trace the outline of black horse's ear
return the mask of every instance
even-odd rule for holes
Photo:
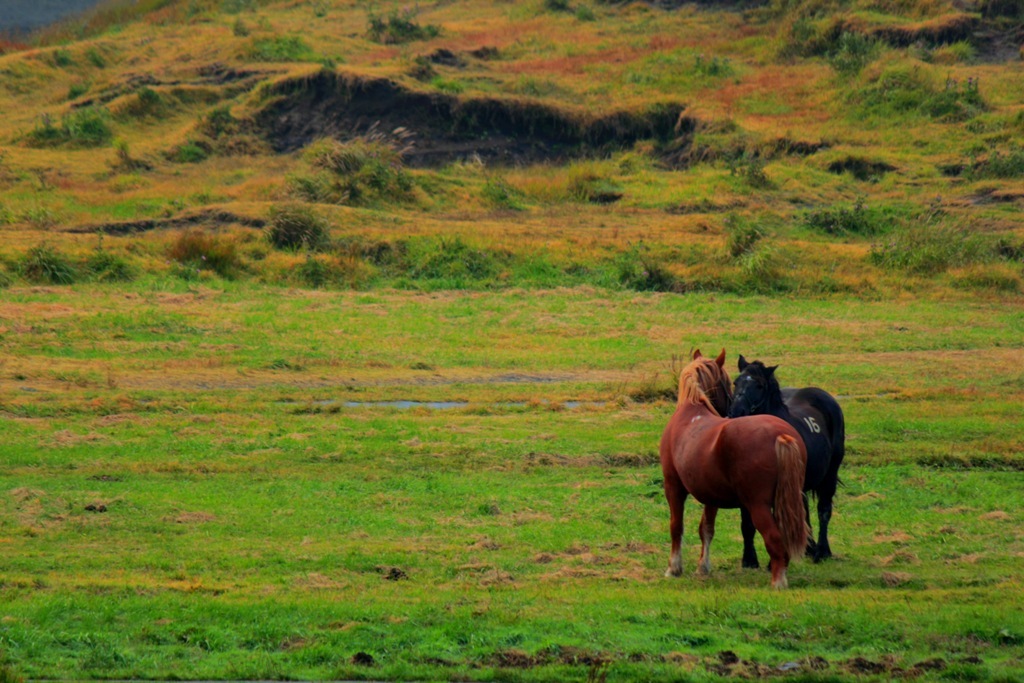
[[[716,364],[721,368],[723,368],[725,363],[726,355],[725,349],[723,348],[720,353],[715,360]]]
[[[738,359],[738,368],[740,372],[743,372],[749,364],[741,354]]]
[[[775,366],[771,366],[766,368],[766,373],[768,377],[769,377],[773,376],[774,372],[779,366],[777,365]]]

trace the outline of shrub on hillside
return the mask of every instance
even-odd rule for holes
[[[885,240],[872,245],[869,256],[870,260],[880,267],[922,275],[934,275],[955,267],[962,267],[991,261],[997,257],[997,248],[995,244],[972,231],[968,224],[951,219],[940,210],[932,208],[925,214],[908,221],[890,233]]]
[[[619,255],[615,262],[616,272],[619,284],[628,289],[639,291],[675,291],[680,287],[677,279],[662,262],[660,258],[646,244],[631,245],[630,249]]]
[[[110,252],[102,248],[97,248],[85,263],[85,268],[91,279],[102,282],[125,282],[133,280],[136,276],[136,270],[126,258]]]
[[[117,107],[115,115],[121,122],[127,119],[159,119],[168,116],[170,112],[170,104],[167,97],[149,87],[142,87],[131,96],[127,98]]]
[[[315,53],[301,36],[276,36],[275,37],[253,38],[246,50],[246,55],[249,60],[261,62],[290,62],[313,61],[317,58]]]
[[[826,55],[828,62],[840,75],[849,77],[857,74],[873,60],[878,51],[876,41],[860,33],[843,31],[829,50]]]
[[[369,38],[375,42],[386,44],[394,44],[403,43],[434,38],[440,34],[440,27],[435,25],[422,25],[415,21],[416,9],[409,8],[404,10],[394,10],[386,18],[374,13],[369,13],[367,34]]]
[[[1013,145],[1005,150],[995,150],[986,157],[975,161],[967,167],[965,175],[969,180],[988,179],[1008,179],[1024,177],[1024,146],[1018,145]]]
[[[725,220],[726,250],[729,256],[734,259],[739,258],[752,252],[760,241],[768,235],[766,229],[759,225],[731,213]]]
[[[78,274],[76,269],[65,255],[53,247],[44,243],[29,250],[18,264],[18,269],[21,276],[31,282],[61,285],[73,284],[77,279]]]
[[[809,211],[802,218],[804,225],[813,230],[835,236],[850,235],[870,236],[879,234],[888,230],[892,227],[892,218],[881,211],[867,208],[864,198],[860,198],[850,207],[832,207]]]
[[[579,162],[571,165],[567,171],[567,185],[566,190],[569,198],[575,201],[599,204],[609,204],[619,201],[624,195],[623,188],[613,176],[613,171],[608,164],[592,162]]]
[[[166,155],[168,159],[177,163],[198,163],[207,159],[210,155],[210,146],[202,141],[189,140],[170,150]]]
[[[242,267],[236,244],[233,240],[196,229],[190,229],[183,232],[171,245],[168,250],[169,258],[187,269],[196,271],[211,270],[223,277],[233,277]]]
[[[109,113],[102,107],[91,106],[73,110],[62,117],[60,124],[55,123],[49,115],[43,115],[33,130],[28,134],[27,139],[30,145],[40,147],[67,146],[72,147],[97,147],[109,143],[113,138],[113,133],[109,123]]]
[[[487,250],[474,248],[457,236],[453,238],[444,237],[434,240],[424,240],[410,245],[410,250],[407,256],[407,274],[412,280],[427,281],[449,288],[470,287],[495,278],[501,270],[501,263],[497,254]]]
[[[906,67],[900,66],[887,69],[876,76],[865,86],[852,93],[849,100],[857,104],[854,108],[858,115],[869,115],[884,118],[912,115],[916,115],[946,122],[959,122],[967,120],[988,109],[980,93],[979,79],[970,78],[963,82],[948,77],[942,87],[937,87],[928,74],[919,67]]]
[[[329,242],[329,224],[310,207],[297,203],[291,203],[271,208],[267,236],[272,245],[279,249],[307,249],[314,251],[324,249]]]
[[[525,210],[524,194],[503,178],[495,177],[489,177],[485,183],[481,191],[482,198],[495,208],[517,211]]]
[[[735,74],[735,70],[729,58],[721,58],[717,56],[706,57],[702,54],[698,54],[695,58],[694,67],[694,72],[701,76],[711,78],[722,78],[731,76]]]
[[[289,183],[294,193],[308,201],[354,205],[363,205],[379,200],[389,203],[411,199],[414,183],[413,178],[404,167],[399,150],[383,136],[375,138],[360,138],[344,143],[331,139],[322,140],[309,146],[304,158],[314,171],[310,174],[296,174],[288,177]]]
[[[315,289],[335,287],[357,288],[367,283],[373,277],[373,268],[368,264],[356,253],[345,253],[329,255],[309,253],[303,263],[296,268],[296,274],[301,282],[305,285]]]

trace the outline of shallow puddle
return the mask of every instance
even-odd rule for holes
[[[330,399],[311,402],[317,406],[336,406],[355,409],[376,409],[380,408],[404,410],[415,409],[442,410],[458,409],[472,407],[507,409],[512,408],[525,408],[532,405],[541,408],[578,409],[582,407],[603,407],[607,402],[599,401],[588,402],[577,401],[528,403],[524,401],[514,402],[503,402],[487,404],[472,404],[466,401],[427,401],[405,400],[383,401],[339,401]],[[281,401],[287,404],[296,404],[302,402],[296,401]]]

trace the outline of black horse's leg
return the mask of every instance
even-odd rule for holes
[[[754,537],[756,530],[749,512],[745,507],[741,507],[741,531],[743,539],[743,545],[742,568],[756,569],[760,567],[754,543]]]
[[[819,526],[818,539],[816,546],[811,554],[815,563],[832,557],[828,536],[828,526],[833,512],[833,499],[836,492],[838,481],[837,473],[831,471],[826,479],[816,491],[818,499],[817,509]]]

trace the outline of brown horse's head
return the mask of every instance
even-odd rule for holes
[[[730,379],[724,368],[725,360],[724,348],[716,359],[705,358],[698,349],[694,352],[692,361],[683,370],[680,375],[677,407],[685,403],[703,404],[719,416],[725,416],[728,411],[732,396]]]

